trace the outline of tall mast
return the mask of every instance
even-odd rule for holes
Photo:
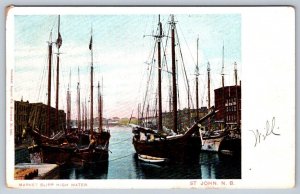
[[[222,86],[224,89],[224,43],[223,41],[222,54],[222,73],[221,71],[222,79]]]
[[[198,122],[199,118],[199,99],[198,92],[199,94],[198,87],[198,80],[199,72],[198,57],[198,48],[199,36],[197,39],[197,58],[196,73],[196,119]]]
[[[100,93],[101,95],[100,94],[101,104],[101,127],[102,125],[101,131],[103,128],[103,108],[104,110],[103,103],[103,98],[104,92],[103,91],[104,87],[103,76],[102,77],[102,92]]]
[[[191,118],[190,103],[190,96],[191,98],[190,94],[190,90],[189,81],[187,78],[187,82],[188,96],[188,127],[191,123]]]
[[[87,113],[88,115],[87,111],[87,107],[86,98],[85,100],[85,106],[84,111],[85,109],[84,113],[85,113],[84,117],[85,123],[85,130],[89,129],[88,128],[87,124],[88,126],[87,119]]]
[[[140,102],[138,105],[138,110],[137,123],[139,126],[140,122]]]
[[[71,119],[71,96],[70,92],[71,76],[71,71],[70,69],[69,81],[67,93],[67,128],[66,133],[67,135],[70,131]]]
[[[170,84],[169,89],[169,103],[168,101],[169,105],[169,112],[173,111],[172,110],[172,87]]]
[[[48,115],[47,122],[46,135],[49,136],[50,136],[50,123],[51,117],[50,113],[51,105],[51,77],[52,55],[52,30],[50,34],[50,39],[48,43],[48,94],[47,111],[47,117]]]
[[[91,36],[90,41],[89,48],[91,52],[91,78],[90,82],[91,81],[90,85],[91,95],[90,93],[91,97],[91,101],[90,114],[90,130],[91,138],[93,138],[93,55],[92,40],[92,28],[91,30]]]
[[[239,128],[239,119],[240,121],[239,116],[239,104],[238,95],[238,91],[237,76],[237,64],[235,61],[234,65],[235,81],[236,97],[235,101],[236,105],[236,115],[237,129]]]
[[[56,78],[56,130],[59,130],[59,107],[58,109],[59,101],[59,68],[60,58],[60,54],[59,50],[62,44],[62,40],[60,32],[60,14],[58,17],[58,37],[56,42],[57,50],[57,61]]]
[[[208,62],[207,66],[208,80],[208,111],[210,111],[210,106],[211,108],[210,103],[210,63]],[[209,131],[211,126],[210,123],[211,121],[209,117],[208,119],[208,127],[207,125],[208,129]]]
[[[162,24],[160,20],[160,14],[159,17],[159,21],[158,26],[159,24],[159,35],[157,36],[158,46],[158,130],[161,131],[162,131],[162,94],[161,77],[161,48],[162,30]]]
[[[100,89],[100,84],[98,81],[98,109],[99,125],[99,132],[102,132],[103,127],[102,118],[102,99]]]
[[[235,81],[235,86],[239,85],[237,83],[237,64],[238,63],[234,62],[234,67]]]
[[[210,103],[210,63],[208,62],[207,66],[208,80],[208,110],[210,110],[210,106],[211,108]]]
[[[80,79],[79,66],[78,68],[78,75],[77,90],[77,116],[78,128],[78,132],[82,131],[81,130],[81,116],[80,101]]]
[[[85,113],[84,107],[84,103],[82,101],[81,106],[82,109],[81,114],[81,118],[82,124],[81,122],[82,127],[82,131],[85,131],[85,121],[84,117]]]
[[[223,109],[224,113],[224,123],[226,129],[226,122],[227,118],[226,118],[227,116],[225,102],[226,104],[225,94],[225,90],[224,85],[225,87],[224,74],[225,76],[224,71],[224,42],[223,40],[222,55],[222,73],[221,71],[222,79],[222,89],[223,95],[222,93],[223,97],[223,99],[224,111]]]
[[[176,134],[177,132],[177,91],[176,72],[176,68],[175,51],[175,26],[174,15],[171,15],[171,23],[170,21],[171,29],[171,36],[172,54],[172,84],[173,106],[173,130]]]

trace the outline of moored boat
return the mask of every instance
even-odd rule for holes
[[[103,99],[100,90],[100,84],[98,81],[98,106],[99,128],[97,133],[94,129],[94,118],[93,114],[94,102],[93,98],[94,96],[94,89],[93,91],[94,85],[93,80],[94,76],[93,55],[93,35],[91,30],[91,36],[89,45],[89,49],[91,54],[91,71],[90,77],[91,75],[90,86],[90,106],[91,104],[90,111],[90,131],[83,131],[78,128],[77,134],[80,140],[80,142],[74,154],[71,159],[72,163],[78,165],[86,165],[93,164],[100,165],[103,163],[108,161],[109,153],[109,149],[110,131],[103,129],[102,121],[103,107]],[[78,118],[80,124],[80,112]],[[80,107],[80,102],[78,106]],[[80,99],[80,97],[77,98]]]
[[[166,158],[152,157],[154,156],[143,155],[139,154],[138,157],[139,160],[150,163],[163,163],[168,161],[168,159]]]
[[[42,162],[61,164],[69,162],[71,157],[76,149],[76,144],[70,143],[67,140],[67,133],[63,125],[63,130],[60,129],[59,122],[59,110],[58,106],[59,100],[59,78],[60,52],[59,50],[62,45],[62,37],[60,33],[60,16],[58,16],[58,34],[57,39],[54,43],[52,40],[52,30],[50,34],[50,39],[48,42],[48,98],[47,109],[46,130],[46,135],[42,134],[36,123],[40,118],[41,110],[38,113],[34,110],[31,111],[27,131],[32,135],[42,154]],[[54,108],[51,107],[51,78],[53,50],[53,44],[55,44],[57,48],[56,59],[56,96],[55,117],[55,121],[53,121],[52,117],[50,114],[50,110]],[[54,136],[50,137],[51,123],[54,122],[55,126],[57,132]]]
[[[171,33],[171,40],[172,72],[167,72],[172,75],[172,129],[167,129],[163,127],[162,116],[162,71],[161,48],[162,38],[165,37],[162,32],[162,25],[159,15],[158,28],[158,34],[153,36],[156,38],[157,48],[157,67],[158,73],[157,98],[157,125],[148,125],[149,121],[148,122],[133,126],[133,144],[137,154],[142,155],[146,155],[150,157],[161,158],[165,158],[175,162],[184,160],[191,152],[200,151],[201,145],[201,141],[200,137],[193,138],[195,134],[199,133],[198,121],[190,127],[183,130],[179,127],[178,122],[177,91],[177,69],[176,65],[177,61],[175,55],[175,37],[178,39],[176,27],[176,23],[174,19],[174,15],[171,15],[170,25]],[[149,105],[146,109],[149,110]]]
[[[237,78],[237,71],[236,62],[234,65],[235,85],[231,86],[225,86],[224,77],[224,44],[222,50],[223,51],[222,70],[221,74],[222,76],[222,87],[215,89],[215,108],[218,112],[212,120],[208,120],[206,126],[202,126],[201,129],[202,143],[202,150],[207,151],[219,152],[230,153],[235,153],[240,154],[241,148],[240,124],[241,112],[241,86],[238,85]],[[209,63],[207,67],[208,79],[208,107],[210,110],[210,87],[210,68]]]

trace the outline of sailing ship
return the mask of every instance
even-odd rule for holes
[[[99,124],[98,133],[94,129],[94,116],[93,112],[94,106],[94,76],[93,53],[93,35],[91,29],[91,36],[89,45],[89,49],[91,54],[90,78],[90,101],[91,99],[90,106],[90,130],[83,131],[81,127],[80,104],[80,92],[79,87],[77,87],[78,91],[78,127],[77,134],[80,140],[80,141],[74,155],[71,159],[73,164],[81,165],[96,164],[106,163],[108,161],[109,153],[109,149],[110,131],[103,129],[103,98],[100,89],[100,84],[98,81],[98,112]]]
[[[224,110],[225,114],[224,121],[225,119],[226,126],[226,130],[228,134],[224,139],[221,145],[220,146],[220,152],[227,154],[235,155],[239,156],[241,153],[241,99],[241,82],[240,80],[240,85],[238,85],[237,73],[237,64],[235,61],[234,66],[234,70],[235,84],[232,86],[226,86],[230,90],[229,95],[232,93],[232,98],[225,101],[225,105],[226,109]],[[222,91],[226,91],[226,87]]]
[[[62,45],[62,38],[60,32],[60,16],[58,16],[58,34],[56,42],[52,42],[52,30],[50,34],[50,39],[48,42],[48,95],[46,127],[46,135],[43,135],[37,124],[37,121],[42,110],[40,110],[36,107],[31,111],[29,120],[28,125],[29,132],[33,137],[35,141],[41,150],[42,154],[42,161],[45,163],[51,163],[64,164],[70,161],[70,159],[74,152],[77,148],[76,144],[70,143],[67,141],[66,134],[67,136],[66,130],[62,131],[60,130],[59,121],[59,107],[58,109],[59,101],[59,78],[60,52],[59,50]],[[50,133],[51,115],[50,115],[52,107],[51,106],[51,76],[52,64],[53,48],[53,44],[55,44],[57,48],[56,59],[56,95],[55,118],[55,126],[57,134],[50,138]]]
[[[48,163],[53,163],[62,164],[66,163],[81,164],[107,162],[108,159],[110,133],[108,130],[104,130],[102,123],[103,99],[100,90],[100,84],[98,84],[99,122],[99,127],[98,132],[94,132],[93,101],[93,73],[93,59],[92,38],[92,34],[90,40],[89,49],[91,52],[91,95],[90,131],[82,131],[80,123],[81,118],[80,111],[80,94],[79,81],[77,86],[78,108],[78,125],[75,131],[70,129],[71,113],[71,96],[69,86],[67,92],[67,126],[63,128],[65,131],[55,130],[59,132],[52,137],[49,136],[50,130],[51,117],[50,115],[51,103],[51,85],[52,45],[55,43],[57,47],[57,51],[56,92],[56,108],[55,110],[56,126],[58,129],[58,119],[59,85],[59,58],[60,54],[59,49],[62,44],[62,38],[60,32],[60,15],[58,18],[58,37],[56,42],[49,41],[48,46],[48,97],[47,112],[46,131],[46,135],[42,134],[40,129],[35,125],[42,110],[36,111],[38,110],[31,111],[31,116],[29,120],[28,128],[30,133],[34,138],[35,142],[41,150],[42,154],[42,161]],[[87,130],[87,118],[84,122]]]
[[[226,131],[221,129],[219,130],[212,129],[211,125],[213,118],[209,118],[207,124],[207,126],[200,127],[201,131],[202,144],[202,148],[201,149],[205,151],[209,151],[218,152],[222,141],[227,134],[227,132]],[[210,102],[211,97],[210,96],[210,64],[209,61],[207,65],[208,85],[208,108],[209,110],[213,108],[213,109],[216,107],[211,107]],[[224,85],[224,75],[222,72],[222,82]],[[223,68],[221,69],[224,69],[224,65]]]
[[[161,90],[162,86],[162,79],[161,75],[162,71],[161,48],[161,44],[163,36],[162,31],[162,25],[159,15],[158,28],[158,34],[154,36],[156,38],[157,46],[158,76],[157,109],[157,128],[150,125],[146,125],[150,122],[146,122],[143,126],[139,121],[138,125],[132,125],[133,129],[133,144],[137,154],[138,154],[138,158],[145,160],[145,158],[153,158],[163,160],[167,159],[174,162],[185,160],[193,152],[199,152],[201,148],[201,139],[197,132],[199,133],[199,128],[198,124],[204,121],[214,113],[214,111],[212,111],[194,123],[186,130],[178,131],[182,130],[178,126],[177,90],[177,79],[175,49],[175,40],[176,24],[174,20],[174,15],[171,15],[171,20],[169,23],[171,26],[171,42],[172,64],[172,118],[172,130],[167,131],[163,125],[162,120],[162,94]]]
[[[237,132],[239,127],[240,109],[240,101],[239,103],[240,96],[240,92],[238,92],[237,73],[236,62],[234,71],[235,75],[235,86],[225,86],[224,81],[224,45],[223,43],[222,54],[222,73],[221,71],[222,79],[222,87],[215,89],[215,99],[216,107],[210,107],[210,66],[209,61],[207,66],[208,84],[208,109],[215,108],[218,112],[219,116],[213,115],[211,116],[219,118],[211,118],[207,121],[206,126],[200,126],[201,131],[202,145],[202,150],[206,151],[221,152],[231,153],[234,152],[236,153],[240,151],[240,142],[241,144],[240,134],[238,137]],[[236,123],[229,122],[235,119]],[[213,128],[212,125],[213,124],[218,127]],[[234,117],[231,115],[227,113],[234,114]],[[229,128],[229,123],[232,125]],[[228,121],[227,117],[230,119]]]
[[[222,141],[224,137],[223,132],[222,134],[218,133],[215,130],[213,134],[205,132],[201,129],[206,128],[200,125],[200,133],[199,135],[201,139],[201,148],[202,150],[206,150],[217,151],[221,142]],[[195,71],[195,77],[196,75],[195,84],[195,88],[196,108],[196,120],[200,119],[199,118],[199,89],[198,76],[200,75],[199,72],[198,56],[199,44],[199,36],[197,39],[197,61]],[[210,65],[208,62],[208,69],[207,67],[208,75],[208,111],[212,110],[211,109],[210,104],[210,69],[209,65]],[[212,116],[207,118],[208,122],[210,121],[211,117],[213,117],[215,114],[211,114],[211,115]]]

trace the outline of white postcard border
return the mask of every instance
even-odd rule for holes
[[[7,186],[17,188],[63,188],[132,188],[153,188],[153,184],[157,188],[289,188],[294,186],[295,182],[295,10],[291,7],[170,7],[158,7],[154,9],[146,7],[32,7],[14,7],[7,13],[6,33],[7,41],[6,48],[7,52],[6,77],[6,119],[6,169]],[[134,14],[168,14],[171,9],[173,14],[228,13],[240,13],[242,17],[242,68],[243,74],[242,83],[243,87],[242,94],[242,180],[118,180],[37,180],[25,181],[13,180],[14,158],[14,130],[11,125],[14,121],[10,116],[13,105],[11,101],[13,93],[12,86],[14,57],[13,38],[13,16],[21,14],[80,14],[84,13],[95,14],[130,14],[134,11]],[[254,138],[249,130],[264,129],[266,120],[271,121],[274,116],[276,119],[276,123],[279,127],[280,139],[276,137],[269,137],[254,148]],[[278,91],[274,91],[274,87],[270,87],[264,83],[260,89],[257,84],[270,79],[267,84],[281,80],[277,87]],[[263,71],[272,69],[271,74],[264,77],[255,74],[258,67]],[[264,48],[264,55],[254,50],[262,47]],[[276,43],[285,46],[286,48],[282,50],[276,47]],[[252,98],[259,99],[259,105],[253,104]],[[201,185],[205,181],[211,182],[213,185]],[[277,103],[284,103],[276,110]],[[268,94],[275,94],[277,98],[268,96]],[[283,73],[285,79],[278,77]],[[256,58],[262,59],[260,63]],[[70,185],[64,187],[63,183]],[[225,181],[225,185],[221,182]]]

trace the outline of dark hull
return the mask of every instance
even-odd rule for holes
[[[108,150],[110,137],[110,133],[106,131],[99,133],[94,134],[95,139],[94,143],[90,146],[90,135],[87,133],[72,133],[64,135],[57,139],[49,138],[42,135],[36,130],[30,130],[42,154],[42,162],[47,163],[55,163],[60,165],[69,163],[77,165],[99,163],[108,161]]]
[[[188,132],[181,136],[172,138],[170,139],[164,139],[152,141],[140,141],[135,137],[133,137],[133,144],[137,154],[140,154],[169,159],[171,162],[182,161],[186,159],[191,158],[196,153],[200,153],[201,147],[201,139],[194,134],[198,129],[198,125],[194,125]]]
[[[106,132],[102,132],[100,133],[94,132],[94,136],[96,140],[97,145],[101,145],[103,146],[108,142],[109,142],[110,137],[110,133],[105,131]],[[78,139],[78,143],[81,145],[88,145],[90,142],[90,136],[89,132],[85,132],[81,133],[78,133],[77,135]]]
[[[197,144],[201,145],[201,141],[194,141],[192,144],[187,141],[192,139],[177,138],[179,139],[170,140],[166,140],[150,142],[144,142],[133,140],[133,144],[137,154],[147,155],[157,157],[170,159],[172,161],[181,161],[191,157],[191,154],[200,152],[199,146],[197,146],[197,145],[193,147],[193,145]]]
[[[236,156],[241,155],[241,139],[239,138],[232,138],[228,137],[223,140],[221,145],[220,146],[220,151],[225,151],[223,150],[227,151],[227,150],[231,152],[233,153],[231,154],[238,155]]]
[[[93,165],[98,166],[98,165],[102,165],[108,162],[109,154],[107,150],[97,150],[89,149],[87,150],[81,151],[74,154],[71,158],[72,165],[73,164],[79,166]]]
[[[42,159],[43,163],[53,163],[61,165],[64,164],[69,163],[71,158],[74,153],[76,149],[76,147],[75,146],[65,145],[53,145],[45,144],[47,145],[42,145],[40,146],[42,154]]]
[[[90,165],[94,165],[92,164],[98,165],[102,165],[102,163],[104,163],[108,161],[109,153],[108,147],[109,148],[110,133],[108,132],[95,133],[97,132],[94,133],[95,140],[95,144],[91,145],[90,142],[90,137],[88,133],[82,133],[77,136],[79,136],[80,144],[79,148],[80,147],[72,157],[71,160],[73,164],[81,166]]]

